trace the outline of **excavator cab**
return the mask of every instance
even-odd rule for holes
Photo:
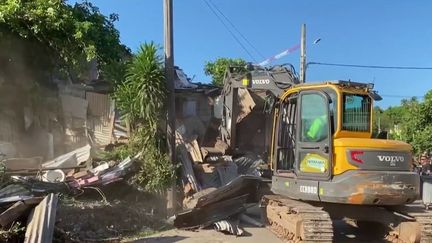
[[[417,199],[419,192],[419,179],[417,174],[411,171],[412,158],[410,145],[399,141],[372,139],[372,119],[373,99],[379,99],[378,95],[372,91],[373,85],[346,81],[338,81],[319,84],[301,84],[288,89],[281,97],[274,113],[274,122],[272,144],[272,153],[270,159],[273,171],[272,188],[273,192],[296,199],[337,203],[371,205],[399,205],[409,203]]]

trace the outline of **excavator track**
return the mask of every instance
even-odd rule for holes
[[[407,228],[403,231],[401,227],[396,227],[396,230],[392,232],[389,236],[393,238],[393,241],[397,242],[408,243],[432,243],[432,211],[427,210],[419,204],[416,205],[409,205],[392,209],[393,211],[398,213],[409,217],[413,219],[412,223],[414,227],[404,227]]]
[[[278,195],[268,195],[263,197],[261,204],[262,209],[263,207],[264,218],[267,222],[268,228],[276,234],[280,238],[288,242],[317,242],[322,243],[333,242],[333,228],[332,221],[328,213],[322,210],[322,208],[313,206],[304,202],[294,200]]]

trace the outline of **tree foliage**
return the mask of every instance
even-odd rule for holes
[[[420,153],[427,150],[430,151],[432,148],[432,91],[429,91],[426,95],[424,101],[420,102],[414,98],[410,100],[404,100],[401,105],[404,109],[405,113],[403,116],[403,120],[401,124],[401,138],[409,143],[413,146],[416,153]]]
[[[244,66],[246,65],[246,61],[242,59],[238,58],[234,59],[228,58],[219,58],[215,60],[216,61],[206,63],[204,69],[205,74],[211,76],[212,78],[212,83],[217,86],[221,87],[223,86],[223,82],[224,76],[226,69],[230,66]]]
[[[426,151],[432,151],[432,91],[429,91],[426,95],[424,101],[420,102],[414,97],[408,100],[402,100],[400,106],[389,107],[379,115],[387,121],[382,125],[382,129],[390,131],[390,138],[404,141],[412,145],[416,154]],[[375,123],[373,127],[377,127]]]
[[[174,176],[174,169],[166,153],[163,128],[159,125],[163,123],[164,117],[166,114],[165,104],[167,95],[166,82],[162,59],[158,52],[158,47],[152,43],[148,43],[141,46],[136,54],[127,66],[127,74],[124,82],[117,86],[114,96],[117,106],[131,126],[133,133],[129,146],[131,153],[143,152],[141,172],[138,175],[137,180],[148,190],[156,190],[165,188],[170,184]]]
[[[81,3],[77,3],[73,6],[69,5],[63,0],[4,0],[0,2],[0,28],[1,32],[10,32],[28,40],[38,42],[45,46],[50,50],[50,54],[56,58],[55,63],[58,64],[63,71],[74,74],[80,73],[83,67],[87,66],[87,61],[96,59],[100,67],[104,74],[109,75],[109,70],[111,66],[118,68],[119,63],[123,63],[123,58],[128,55],[129,51],[125,46],[120,44],[119,33],[114,26],[114,22],[119,19],[117,15],[112,14],[108,17],[102,15],[97,7],[87,1]]]
[[[163,109],[167,94],[162,58],[158,54],[158,48],[152,43],[149,44],[145,44],[140,47],[138,52],[127,66],[126,77],[124,82],[118,85],[115,93],[115,97],[119,109],[123,111],[125,116],[132,126],[136,126],[145,122],[153,137],[156,132],[157,124],[163,113]]]

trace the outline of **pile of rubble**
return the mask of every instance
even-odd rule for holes
[[[180,126],[177,130],[176,135],[177,156],[181,163],[184,194],[183,206],[185,210],[181,213],[177,215],[174,221],[174,226],[181,229],[192,229],[212,227],[216,230],[240,236],[245,233],[239,226],[239,221],[242,220],[257,226],[262,226],[261,223],[249,217],[245,213],[247,208],[257,204],[261,194],[265,191],[268,180],[263,180],[261,167],[265,165],[264,161],[253,154],[249,154],[236,158],[226,155],[227,146],[222,142],[217,139],[212,147],[199,146],[197,139],[199,137],[190,130]]]
[[[51,242],[53,238],[54,227],[56,220],[56,213],[59,195],[77,196],[83,194],[87,189],[91,190],[95,190],[105,199],[103,192],[99,189],[106,185],[126,179],[136,171],[135,161],[141,155],[139,154],[132,158],[129,157],[122,161],[100,162],[97,166],[92,166],[90,155],[91,147],[87,145],[60,156],[52,160],[41,163],[39,159],[2,159],[3,175],[8,180],[0,187],[0,224],[3,234],[7,235],[8,230],[12,228],[16,222],[22,222],[26,223],[25,242]]]

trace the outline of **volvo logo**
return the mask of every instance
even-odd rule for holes
[[[392,163],[399,162],[404,162],[405,158],[402,156],[389,156],[379,155],[377,156],[379,160],[379,161],[384,162],[394,162]]]
[[[270,82],[270,80],[268,79],[255,79],[257,80],[252,80],[252,83],[255,84],[269,84]]]

